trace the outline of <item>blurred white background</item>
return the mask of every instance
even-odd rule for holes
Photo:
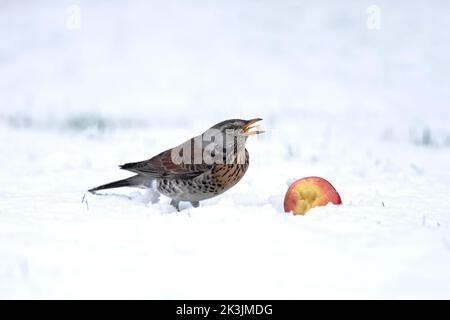
[[[3,121],[29,121],[46,125],[82,114],[120,121],[136,119],[150,124],[157,123],[192,122],[199,118],[211,121],[218,119],[262,115],[273,119],[298,117],[299,124],[304,113],[343,114],[349,117],[363,115],[376,118],[417,121],[419,125],[435,125],[436,118],[447,121],[450,80],[448,3],[444,1],[379,1],[375,4],[380,10],[380,29],[367,28],[369,1],[352,1],[344,3],[291,1],[272,1],[164,1],[81,1],[74,3],[66,1],[2,1],[0,15],[1,116]],[[81,11],[70,10],[73,5]]]

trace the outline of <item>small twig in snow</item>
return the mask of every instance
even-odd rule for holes
[[[84,203],[85,201],[87,209],[89,212],[89,207],[87,198],[86,197],[86,192],[85,192],[82,199],[81,203]]]

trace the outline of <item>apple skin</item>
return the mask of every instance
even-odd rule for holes
[[[300,179],[291,184],[286,193],[284,200],[284,208],[285,212],[292,212],[296,215],[303,215],[312,208],[318,206],[324,206],[330,202],[339,206],[342,202],[340,196],[334,187],[326,180],[319,177],[312,176]]]

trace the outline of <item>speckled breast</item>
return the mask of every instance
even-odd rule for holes
[[[210,170],[192,179],[157,179],[157,190],[162,194],[172,199],[182,201],[199,201],[211,198],[224,192],[234,186],[244,175],[248,168],[249,164],[247,160],[244,164],[217,164]]]

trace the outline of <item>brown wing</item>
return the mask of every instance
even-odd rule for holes
[[[132,163],[128,163],[120,166],[120,168],[126,170],[139,174],[149,176],[155,178],[190,179],[188,178],[193,178],[211,169],[212,165],[202,164],[187,164],[183,163],[177,164],[172,161],[171,153],[171,149],[169,149],[148,160]]]

